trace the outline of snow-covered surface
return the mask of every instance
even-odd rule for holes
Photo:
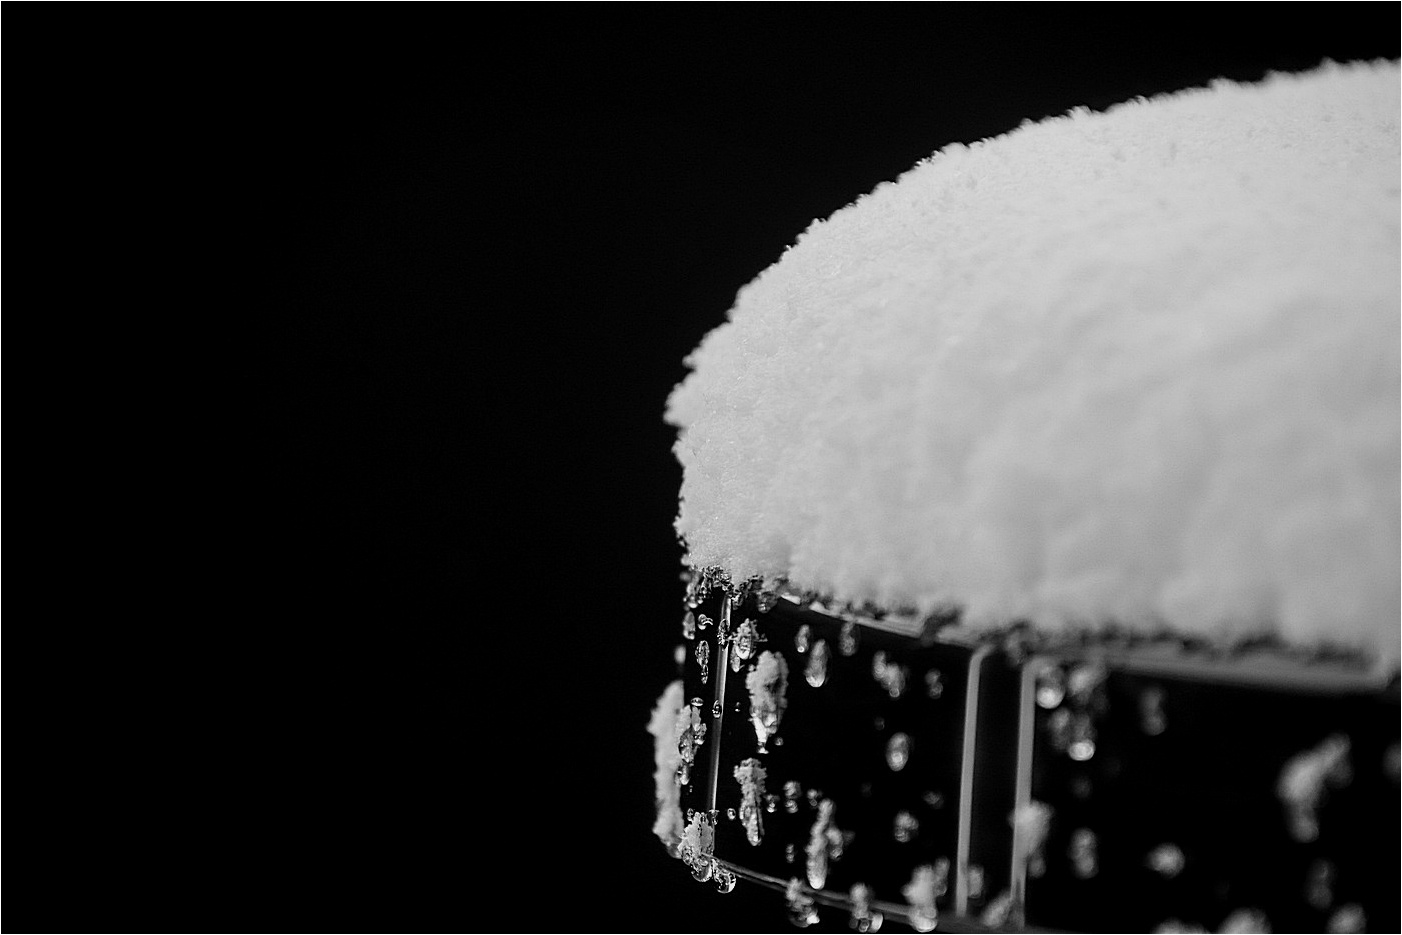
[[[1108,623],[1228,636],[1268,631],[1309,644],[1323,639],[1397,658],[1399,631],[1399,66],[1357,63],[1243,85],[1229,83],[1047,120],[971,146],[954,145],[804,232],[782,258],[741,291],[727,321],[704,339],[667,408],[684,474],[679,524],[692,566],[720,565],[736,577],[787,575],[793,585],[844,599],[928,610],[957,603],[975,628],[1028,619],[1045,628]]]

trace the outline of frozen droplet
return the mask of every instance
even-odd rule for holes
[[[849,892],[849,900],[852,907],[849,928],[859,933],[879,932],[883,921],[882,913],[871,908],[871,891],[866,885],[859,883],[852,886]]]
[[[921,865],[914,869],[910,882],[902,888],[902,893],[910,907],[908,914],[910,923],[918,932],[932,932],[937,925],[938,915],[935,901],[939,898],[938,885],[938,869],[929,865]]]
[[[816,688],[820,687],[826,682],[828,665],[828,652],[826,640],[819,639],[812,647],[812,653],[805,668],[805,679],[810,686]]]
[[[872,672],[873,676],[877,681],[881,681],[887,666],[887,656],[885,651],[879,650],[873,654],[872,661]]]
[[[790,843],[785,846],[785,856],[786,862],[792,864],[796,858],[796,849],[794,843]]]
[[[1219,933],[1253,933],[1260,935],[1271,932],[1271,928],[1267,919],[1263,913],[1253,908],[1244,908],[1236,910],[1229,914],[1218,929]]]
[[[798,653],[807,653],[811,637],[811,627],[807,624],[803,624],[799,628],[795,636],[795,648]]]
[[[747,800],[740,809],[739,818],[746,831],[747,840],[753,846],[757,846],[761,843],[763,835],[763,826],[760,807],[758,801],[751,801]]]
[[[1066,693],[1076,705],[1085,706],[1091,702],[1095,693],[1105,681],[1107,674],[1105,667],[1097,662],[1074,666],[1066,678]]]
[[[1071,730],[1072,714],[1067,708],[1059,708],[1051,713],[1047,720],[1046,729],[1049,744],[1056,752],[1066,752],[1071,742]]]
[[[809,853],[806,864],[806,874],[809,885],[816,890],[820,890],[824,888],[826,882],[828,869],[828,856],[825,851],[821,850]]]
[[[885,756],[888,767],[893,771],[898,772],[905,768],[909,760],[911,743],[909,736],[902,732],[897,732],[890,737],[886,745]]]
[[[980,917],[980,922],[987,928],[993,930],[999,930],[1008,926],[1014,914],[1015,901],[1010,890],[1004,890],[991,900]]]
[[[1313,811],[1293,808],[1287,810],[1287,825],[1291,835],[1297,842],[1308,843],[1314,841],[1319,836],[1319,827],[1318,822]]]
[[[1144,689],[1139,698],[1140,727],[1145,734],[1151,736],[1157,736],[1163,733],[1167,725],[1164,706],[1165,693],[1163,689],[1156,687]]]
[[[785,811],[790,814],[795,814],[798,810],[798,806],[799,800],[802,795],[802,786],[796,781],[790,780],[784,784],[783,790],[785,805]]]
[[[704,706],[704,699],[699,696],[695,696],[690,699],[690,704],[695,708],[699,710]]]
[[[1366,916],[1362,907],[1354,903],[1350,903],[1340,907],[1331,914],[1327,922],[1327,931],[1331,933],[1358,933],[1366,930]]]
[[[688,611],[683,618],[682,627],[683,637],[688,640],[692,640],[696,638],[697,620],[693,612]]]
[[[701,630],[705,630],[714,622],[705,614],[703,613],[696,616],[696,621],[697,627]]]
[[[690,771],[690,762],[683,760],[678,767],[676,775],[678,784],[684,786],[689,784],[691,780]]]
[[[983,899],[985,895],[985,875],[982,867],[977,864],[970,864],[967,869],[967,878],[968,898],[972,901],[978,901]]]
[[[1080,828],[1073,832],[1067,854],[1072,860],[1074,874],[1080,878],[1085,880],[1098,874],[1098,847],[1096,835],[1090,829]]]
[[[1082,713],[1073,717],[1071,724],[1071,732],[1070,741],[1067,751],[1071,759],[1080,762],[1087,761],[1093,757],[1096,749],[1095,742],[1095,730],[1089,714]]]
[[[929,807],[937,810],[943,808],[945,801],[944,795],[937,791],[932,790],[924,793],[922,797],[923,802]]]
[[[716,889],[721,893],[725,894],[733,891],[737,882],[737,878],[735,874],[727,869],[723,868],[717,868],[715,877]]]
[[[772,814],[777,811],[778,797],[772,793],[765,796],[764,802],[765,812]]]
[[[772,741],[773,745],[776,747],[782,747],[784,744],[784,738],[781,736],[775,736]]]
[[[1315,860],[1307,870],[1305,880],[1305,893],[1306,901],[1317,910],[1325,911],[1333,904],[1333,887],[1335,872],[1333,865],[1325,860]]]
[[[786,890],[786,899],[790,922],[797,927],[802,928],[810,927],[818,922],[819,918],[814,906],[814,900],[804,892],[800,881],[796,878],[790,880],[789,884]]]
[[[714,718],[720,718],[723,712],[723,703],[718,699],[712,704],[711,713]]]
[[[919,822],[910,812],[902,810],[896,814],[893,825],[893,838],[900,843],[908,843],[919,833]]]
[[[692,873],[693,879],[699,882],[706,882],[710,880],[715,872],[716,866],[714,859],[709,859],[703,858],[695,862]]]
[[[732,672],[737,673],[741,671],[744,663],[740,656],[736,653],[729,653],[729,665]]]
[[[767,777],[766,770],[758,759],[752,757],[744,760],[735,769],[733,775],[741,787],[742,799],[738,814],[742,824],[746,830],[747,839],[752,846],[759,845],[763,837],[762,803],[765,792],[764,784]]]
[[[758,640],[758,633],[755,625],[752,620],[746,618],[736,630],[734,641],[734,652],[741,660],[748,661],[754,656]]]
[[[1171,843],[1164,843],[1155,848],[1147,855],[1146,865],[1161,876],[1168,879],[1176,877],[1182,870],[1185,864],[1185,857],[1182,850],[1177,846]]]
[[[937,669],[930,669],[925,676],[925,680],[927,697],[933,700],[939,699],[942,696],[944,689],[941,672]]]
[[[877,678],[878,682],[884,687],[890,698],[897,699],[903,695],[907,687],[909,671],[906,666],[888,663],[883,666],[880,674]]]
[[[1045,857],[1043,851],[1049,833],[1054,810],[1042,801],[1032,800],[1018,808],[1009,816],[1009,821],[1013,828],[1015,840],[1020,841],[1024,852],[1027,856],[1027,872],[1031,878],[1040,878],[1046,871]]]
[[[839,637],[839,651],[845,658],[854,655],[857,649],[858,641],[857,625],[851,621],[847,621],[842,624]]]
[[[1317,811],[1330,788],[1341,788],[1352,779],[1352,769],[1349,759],[1351,745],[1347,735],[1335,734],[1327,738],[1315,747],[1294,756],[1283,767],[1277,782],[1277,794],[1285,808],[1287,824],[1291,834],[1297,841],[1308,842],[1315,840],[1319,833]]]
[[[934,898],[939,899],[944,897],[948,890],[948,883],[951,866],[950,860],[946,857],[941,857],[936,860],[932,867],[932,894]],[[981,867],[978,871],[981,875]]]
[[[704,640],[698,643],[695,652],[695,658],[700,668],[700,676],[703,684],[708,683],[710,650],[709,644]]]
[[[821,791],[816,788],[810,788],[805,795],[808,803],[811,808],[817,808],[821,797]]]
[[[1035,696],[1036,703],[1039,707],[1049,710],[1057,708],[1062,702],[1066,694],[1066,681],[1064,672],[1059,664],[1047,663],[1037,672]]]
[[[735,820],[737,816],[737,813],[735,808],[732,807],[727,809],[726,815],[728,820]]]

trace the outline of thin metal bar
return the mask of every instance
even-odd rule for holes
[[[792,881],[759,872],[720,858],[714,858],[717,865],[730,871],[738,878],[781,893],[786,893]],[[972,918],[941,914],[938,921],[938,931],[961,933],[979,933],[1001,931],[990,927]],[[799,881],[798,891],[816,904],[831,908],[851,910],[854,904],[847,896],[822,890],[815,890]],[[886,920],[913,926],[914,919],[909,905],[882,900],[871,900],[869,907],[882,913]],[[1041,932],[1050,931],[1044,929],[1022,928],[1020,932]]]
[[[967,873],[972,819],[972,804],[979,697],[979,687],[982,662],[992,650],[986,646],[978,649],[970,657],[966,686],[961,768],[955,868],[954,911],[962,915],[967,911],[968,895]]]
[[[715,810],[717,798],[721,758],[721,740],[726,711],[725,689],[729,670],[730,639],[719,639],[721,633],[729,634],[731,621],[731,603],[729,595],[723,595],[717,634],[717,670],[714,701],[719,702],[720,715],[714,720],[709,769],[709,780],[707,794],[707,810]]]
[[[1324,663],[1309,665],[1294,660],[1266,655],[1233,659],[1213,660],[1141,649],[1119,651],[1105,650],[1092,653],[1068,654],[1067,659],[1093,658],[1113,670],[1134,674],[1253,686],[1287,688],[1292,691],[1328,694],[1378,690],[1386,686],[1387,674],[1377,670],[1368,670]]]
[[[1014,906],[1025,906],[1026,869],[1028,856],[1023,822],[1019,820],[1031,803],[1032,767],[1035,713],[1035,674],[1046,660],[1040,656],[1024,665],[1021,672],[1018,718],[1019,730],[1016,760],[1013,835],[1010,867],[1009,886]]]

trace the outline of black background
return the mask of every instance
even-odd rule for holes
[[[783,929],[778,901],[740,888],[726,897],[693,883],[652,837],[651,705],[671,677],[679,624],[681,551],[672,528],[681,476],[661,414],[690,348],[723,319],[738,289],[776,259],[801,230],[950,142],[970,142],[1082,104],[1094,108],[1226,77],[1243,81],[1321,61],[1398,55],[1399,7],[1384,5],[1038,5],[252,6],[179,9],[132,54],[112,53],[112,75],[94,74],[87,100],[116,124],[129,119],[159,139],[171,238],[199,276],[186,301],[198,369],[206,351],[235,357],[214,447],[190,506],[211,556],[199,585],[215,646],[201,639],[185,695],[152,699],[171,721],[150,742],[180,768],[142,779],[142,804],[100,803],[101,843],[80,859],[54,844],[55,871],[118,879],[102,896],[51,904],[51,920],[101,929],[667,931]],[[137,871],[113,876],[132,837],[160,845]]]

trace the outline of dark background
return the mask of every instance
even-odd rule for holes
[[[723,319],[736,294],[807,227],[947,144],[994,136],[1032,119],[1229,78],[1245,81],[1334,59],[1398,56],[1398,5],[1164,5],[400,6],[179,8],[165,15],[176,40],[151,39],[92,78],[93,99],[156,133],[172,239],[201,276],[188,301],[201,349],[235,358],[206,489],[191,506],[219,558],[200,587],[216,618],[213,662],[189,671],[191,729],[173,727],[154,741],[182,768],[154,783],[80,872],[120,866],[131,835],[157,836],[161,854],[96,897],[49,907],[61,922],[105,929],[660,931],[784,929],[780,901],[741,887],[727,897],[692,882],[651,835],[653,783],[649,710],[672,674],[680,617],[680,549],[672,528],[680,478],[662,408],[690,349]]]

